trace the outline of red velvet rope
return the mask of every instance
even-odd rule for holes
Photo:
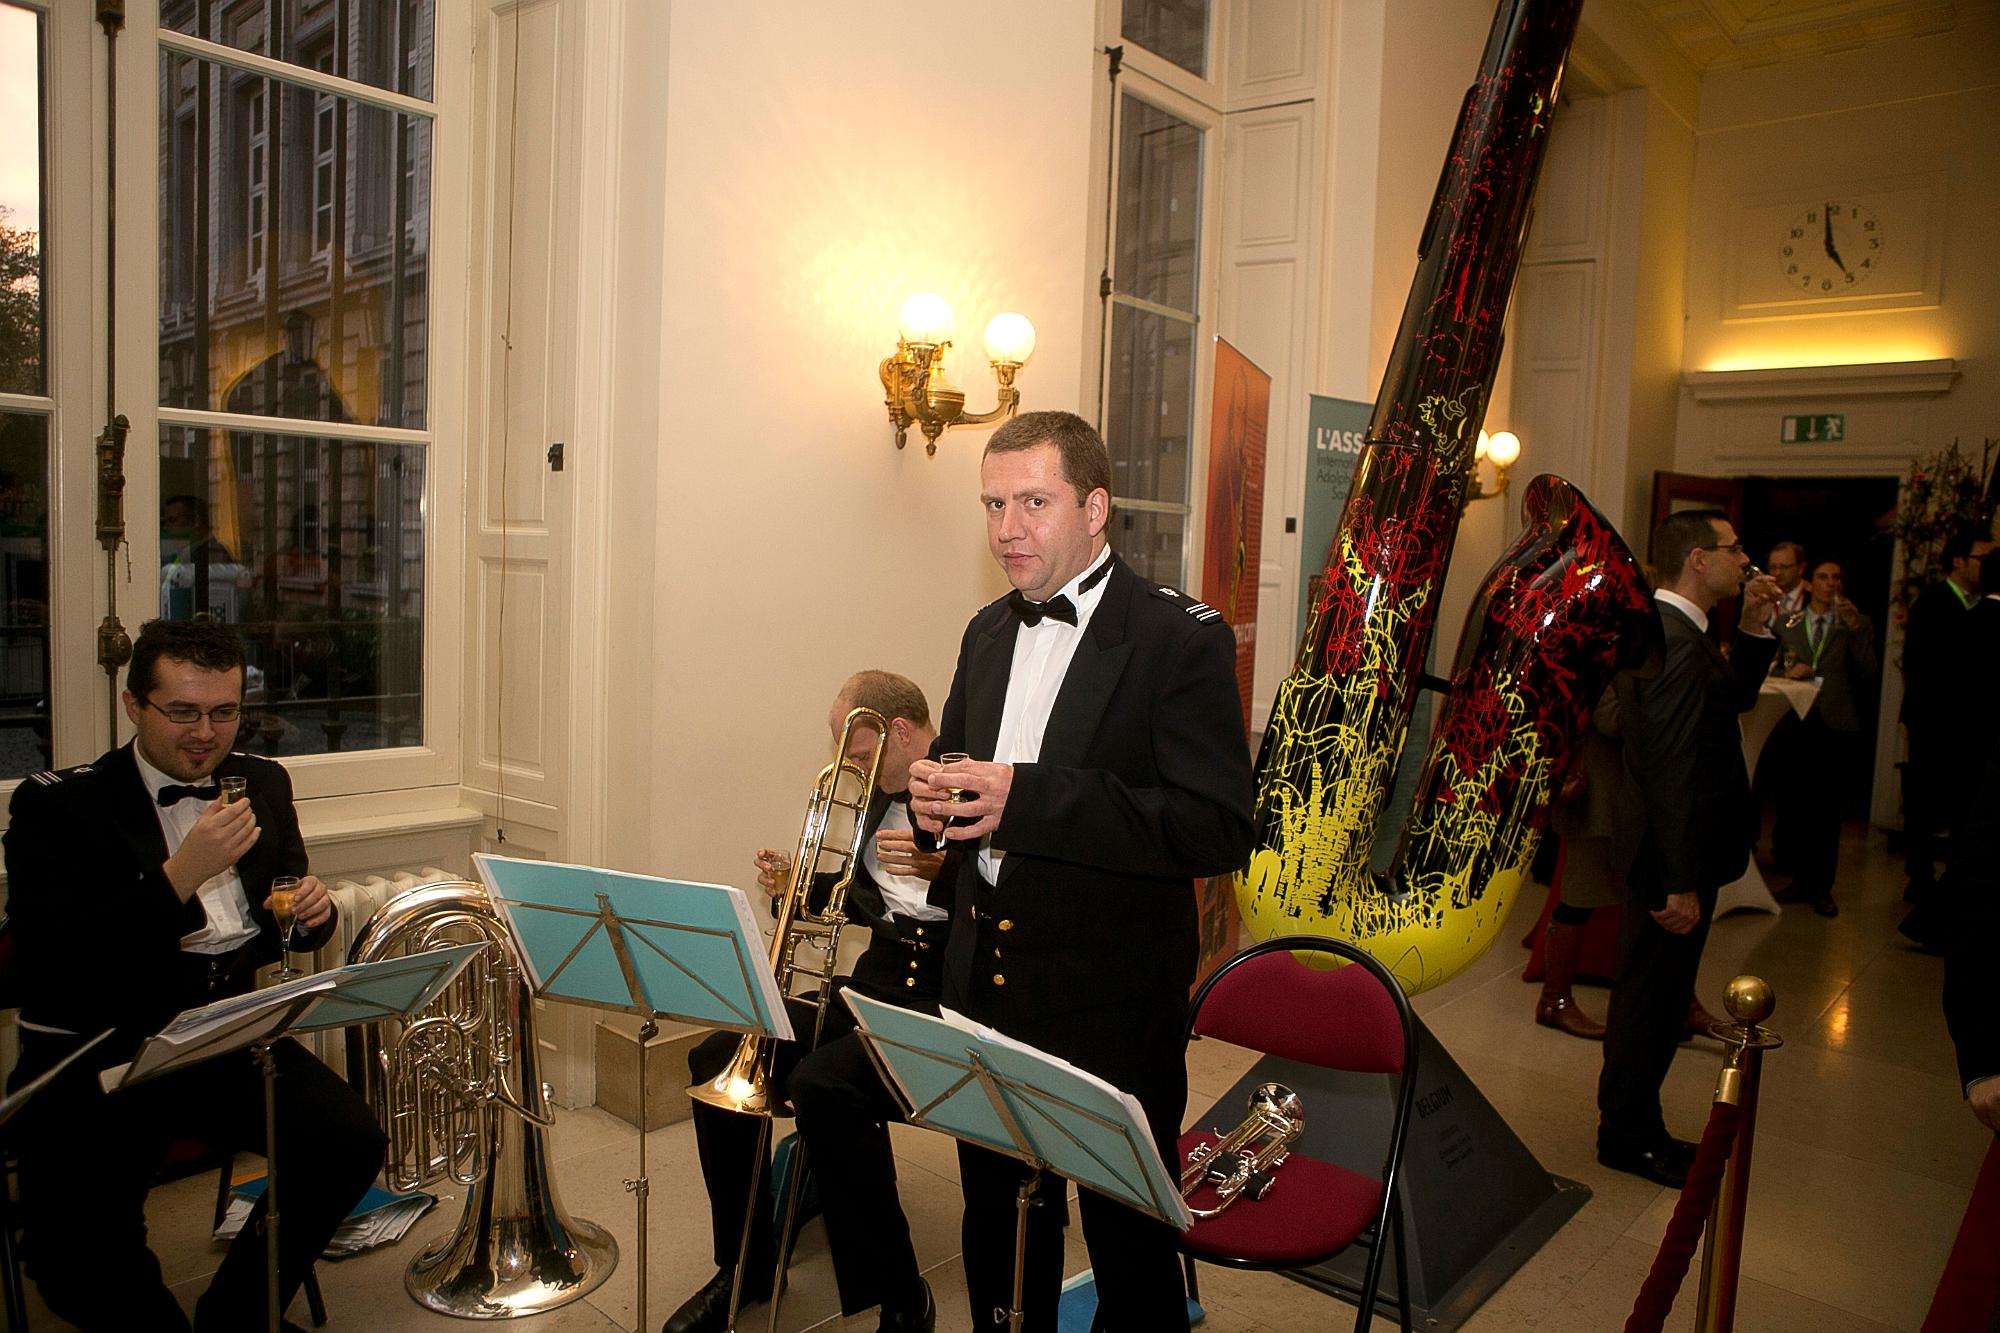
[[[1713,1205],[1724,1168],[1732,1150],[1740,1118],[1740,1108],[1730,1103],[1715,1103],[1698,1146],[1696,1156],[1652,1266],[1624,1328],[1624,1333],[1660,1333],[1679,1291]]]

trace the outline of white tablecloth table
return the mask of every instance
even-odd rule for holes
[[[1747,771],[1754,776],[1759,756],[1777,725],[1788,711],[1803,719],[1812,706],[1821,686],[1817,679],[1805,680],[1770,678],[1763,683],[1755,707],[1741,716],[1742,748]],[[1715,914],[1718,918],[1734,910],[1749,910],[1776,913],[1781,910],[1753,856],[1743,876],[1719,889]]]

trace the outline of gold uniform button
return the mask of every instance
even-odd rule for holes
[[[919,965],[916,960],[912,960],[909,964],[910,970],[915,971]]]
[[[914,987],[915,983],[915,978],[906,978],[905,983],[906,987]]]
[[[1014,926],[1012,919],[1002,919],[997,923],[997,927],[1001,932],[1010,931]]]
[[[920,937],[924,935],[924,929],[921,927],[916,927],[915,934]]]
[[[996,958],[997,959],[1002,956],[1001,951],[998,947],[995,947],[993,951]]]
[[[993,975],[993,984],[996,986],[1004,986],[1005,982],[1005,978],[1003,974],[997,973]]]

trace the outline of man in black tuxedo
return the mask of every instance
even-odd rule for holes
[[[1987,685],[1962,708],[1956,779],[1968,787],[1963,818],[1954,835],[1954,853],[1939,887],[1939,900],[1925,907],[1945,919],[1937,938],[1947,942],[1943,1007],[1956,1050],[1962,1087],[1971,1110],[1985,1127],[2000,1134],[2000,969],[1993,966],[1994,941],[2000,937],[2000,695],[1990,683],[2000,659],[2000,549],[1991,549],[1980,559],[1980,596],[1966,616],[1962,645]]]
[[[1777,589],[1768,577],[1743,585],[1748,562],[1733,527],[1720,511],[1698,510],[1671,515],[1653,533],[1652,558],[1661,580],[1656,595],[1666,649],[1658,675],[1630,681],[1632,706],[1625,711],[1625,774],[1615,836],[1631,896],[1623,920],[1619,973],[1612,992],[1599,1088],[1599,1162],[1678,1189],[1684,1182],[1694,1146],[1668,1135],[1658,1095],[1682,1034],[1718,888],[1742,874],[1757,830],[1737,715],[1753,706],[1777,647],[1767,627]],[[1706,634],[1712,607],[1741,590],[1746,603],[1727,658]]]
[[[213,623],[152,621],[138,635],[123,698],[136,738],[90,764],[34,775],[16,789],[4,846],[23,1000],[17,1086],[48,1070],[100,1030],[114,1034],[39,1094],[16,1122],[26,1234],[35,1278],[50,1309],[84,1328],[189,1328],[146,1243],[143,1199],[170,1145],[184,1137],[257,1153],[264,1149],[263,1083],[251,1056],[243,1051],[107,1095],[96,1073],[123,1061],[179,1011],[250,990],[256,968],[277,959],[282,947],[269,890],[274,876],[296,876],[294,951],[310,952],[332,934],[335,906],[308,867],[285,768],[272,761],[230,751],[241,710],[244,653],[233,631]],[[285,1140],[279,1298],[287,1305],[333,1232],[381,1168],[385,1141],[368,1107],[340,1078],[292,1041],[277,1044],[277,1117]],[[264,1328],[266,1303],[261,1199],[196,1307],[196,1329]],[[219,800],[217,779],[244,778],[246,799]]]
[[[1234,675],[1235,637],[1216,611],[1137,575],[1108,549],[1111,464],[1097,431],[1069,412],[1018,415],[991,436],[980,471],[990,549],[1016,591],[976,613],[966,630],[937,748],[973,756],[946,766],[922,761],[911,769],[912,805],[921,827],[967,849],[945,977],[945,1005],[1098,1075],[1138,1099],[1165,1159],[1173,1162],[1186,1096],[1184,1026],[1197,955],[1195,879],[1241,867],[1251,850],[1251,769]],[[1116,1333],[1187,1328],[1183,1285],[1171,1228],[1085,1189],[1079,1201],[1104,1324]],[[1014,1160],[960,1145],[964,1262],[975,1329],[1002,1326],[1011,1297],[1015,1196],[1024,1171]],[[1061,1272],[1064,1181],[1047,1180],[1028,1223],[1025,1302],[1028,1329],[1053,1329]]]
[[[798,1108],[798,1130],[819,1183],[845,1314],[882,1305],[881,1329],[930,1331],[934,1320],[932,1297],[920,1274],[898,1197],[886,1122],[899,1112],[854,1033],[852,1014],[836,997],[828,1004],[817,1050],[810,1047],[817,1006],[793,1000],[790,1013],[800,1040],[776,1043],[772,1088]],[[936,733],[921,688],[898,674],[874,670],[857,673],[842,685],[827,719],[836,740],[851,709],[867,706],[889,721],[889,730],[864,826],[864,849],[847,893],[847,917],[870,930],[870,945],[840,984],[879,1000],[936,1011],[953,888],[945,852],[917,848],[907,807],[909,766],[928,751]],[[705,1333],[724,1329],[745,1225],[746,1182],[760,1127],[755,1119],[696,1100],[692,1109],[698,1152],[709,1199],[716,1274],[667,1320],[661,1333]],[[769,1299],[777,1254],[774,1231],[761,1214],[752,1228],[740,1299],[746,1304]],[[697,1084],[722,1072],[741,1042],[737,1033],[718,1032],[690,1052],[689,1071]],[[790,855],[764,847],[754,856],[762,888],[775,895],[790,880]],[[851,753],[865,767],[871,752],[864,740]],[[845,1224],[850,1212],[866,1220],[865,1232]],[[768,1162],[757,1195],[770,1192]]]
[[[1844,597],[1844,571],[1837,560],[1812,562],[1807,603],[1800,614],[1779,621],[1777,635],[1790,679],[1819,679],[1821,688],[1797,731],[1790,758],[1793,767],[1784,784],[1785,796],[1795,803],[1792,866],[1795,877],[1788,896],[1805,900],[1823,917],[1839,914],[1831,891],[1837,867],[1842,812],[1850,787],[1859,776],[1879,670],[1872,622]]]
[[[1904,683],[1901,717],[1909,742],[1902,777],[1907,898],[1920,903],[1935,885],[1937,829],[1949,827],[1962,802],[1957,799],[1948,757],[1975,664],[1961,652],[1958,640],[1970,611],[1979,600],[1979,560],[1992,543],[1978,540],[1969,528],[1948,537],[1938,562],[1946,575],[1925,589],[1911,606],[1905,626],[1901,665]]]

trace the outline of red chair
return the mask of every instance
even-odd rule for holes
[[[1402,1218],[1397,1201],[1398,1173],[1412,1111],[1417,1061],[1416,1024],[1405,995],[1381,963],[1351,944],[1320,937],[1291,935],[1252,946],[1224,962],[1198,988],[1191,1005],[1189,1031],[1283,1059],[1339,1071],[1393,1075],[1394,1110],[1380,1176],[1365,1175],[1293,1150],[1276,1169],[1273,1186],[1261,1200],[1244,1197],[1213,1217],[1198,1220],[1181,1238],[1189,1295],[1197,1298],[1195,1260],[1253,1270],[1284,1270],[1314,1267],[1359,1244],[1369,1251],[1358,1290],[1347,1293],[1359,1303],[1355,1329],[1365,1331],[1372,1320],[1380,1280],[1385,1232],[1396,1247],[1397,1306],[1404,1333],[1412,1328]],[[1327,970],[1311,968],[1292,957],[1293,951],[1334,955],[1350,965]],[[1181,1156],[1218,1136],[1198,1129],[1180,1137]]]

